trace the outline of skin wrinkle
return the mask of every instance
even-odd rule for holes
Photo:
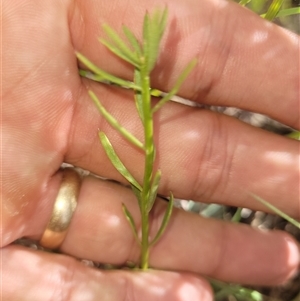
[[[226,134],[226,127],[223,127],[222,121],[219,117],[219,115],[216,115],[216,118],[211,118],[212,122],[211,131],[210,137],[214,137],[214,138],[222,141],[222,147],[221,164],[219,159],[217,156],[217,161],[219,164],[214,163],[213,165],[217,166],[217,177],[215,174],[215,169],[213,169],[214,175],[214,179],[215,177],[214,184],[210,186],[212,188],[210,193],[207,197],[207,199],[214,199],[215,192],[214,187],[218,187],[219,194],[223,193],[219,187],[226,186],[227,180],[226,182],[227,169],[230,165],[230,161],[227,165],[229,158],[227,157],[228,153],[227,148],[228,150],[228,138],[227,140],[228,135],[223,135]],[[209,152],[208,162],[214,162],[215,160],[214,158],[216,151]],[[211,144],[211,150],[215,149],[214,148],[214,144],[211,138],[210,140]]]
[[[228,30],[229,23],[222,13],[211,10],[208,19],[210,20],[208,28],[210,32],[214,32],[218,32],[220,27],[222,30],[218,36],[222,39],[218,39],[216,35],[211,36],[209,32],[205,43],[203,43],[203,39],[201,40],[201,44],[205,44],[203,52],[198,54],[198,61],[202,62],[203,58],[206,58],[205,63],[210,57],[211,48],[212,49],[218,48],[217,58],[213,59],[214,63],[214,68],[209,60],[208,63],[209,64],[203,63],[204,67],[201,76],[195,76],[195,84],[199,86],[199,82],[200,83],[210,78],[209,82],[206,86],[197,89],[198,91],[191,99],[201,102],[201,98],[209,98],[210,94],[214,94],[215,87],[218,86],[223,77],[223,72],[227,66],[227,62],[229,58],[230,50],[227,46],[229,45],[233,37],[233,31]],[[222,33],[226,32],[226,34],[230,33],[231,40],[226,38],[228,37]],[[210,68],[205,68],[207,64]],[[199,73],[200,68],[196,71]],[[213,77],[209,76],[213,73]],[[197,90],[192,89],[193,92]],[[214,101],[217,101],[216,97]],[[222,24],[222,19],[224,21]]]
[[[201,52],[198,49],[197,54],[197,62],[203,66],[202,68],[198,68],[192,71],[194,74],[193,78],[188,80],[191,81],[191,86],[190,90],[191,96],[188,98],[196,102],[201,102],[201,99],[207,98],[213,91],[215,86],[218,82],[221,76],[222,72],[217,67],[213,68],[212,67],[209,61],[208,61],[211,44],[212,42],[210,33],[213,22],[208,25],[209,31],[206,35],[206,38],[203,42],[203,38],[200,43],[201,44],[200,49],[203,48]],[[214,20],[211,16],[209,20]],[[219,60],[222,58],[220,53]],[[216,69],[219,72],[214,73]],[[212,77],[211,74],[215,74]],[[214,72],[210,71],[213,69]],[[214,65],[215,63],[217,60],[215,60]],[[209,64],[209,68],[207,67]]]
[[[89,156],[88,155],[92,148],[92,146],[99,142],[99,137],[95,134],[93,139],[90,139],[90,143],[87,147],[83,147],[80,149],[80,153],[77,153],[76,157],[74,156],[71,157],[69,154],[70,153],[69,151],[65,153],[65,157],[63,161],[64,162],[70,163],[75,166],[82,166],[81,162],[85,160],[85,158],[89,158]],[[81,98],[86,98],[82,96],[84,94],[86,89],[84,85],[80,84],[78,90],[77,95],[78,95],[76,103],[74,105],[73,115],[72,117],[72,121],[71,125],[75,123],[74,119],[75,117],[73,116],[77,116],[77,112],[81,112],[79,105],[80,105],[79,102]],[[67,144],[67,148],[68,150],[72,149],[72,144],[75,138],[76,132],[76,126],[71,126],[68,135]],[[82,82],[85,80],[78,76],[80,81]]]
[[[202,38],[201,43],[205,50],[197,54],[199,63],[203,65],[202,72],[200,68],[192,72],[196,73],[192,81],[194,84],[190,90],[191,91],[198,91],[192,93],[192,97],[189,98],[194,101],[201,102],[201,99],[205,99],[210,97],[210,94],[214,94],[215,87],[218,86],[223,77],[223,73],[226,68],[230,53],[230,46],[234,31],[231,31],[229,27],[230,23],[223,13],[223,11],[213,9],[206,13],[209,17],[209,26],[208,24],[209,31],[206,35],[207,37],[204,43]],[[220,50],[217,54],[217,58],[213,59],[214,63],[214,68],[212,65],[210,55],[211,49],[216,49]],[[222,30],[218,36],[210,34],[210,32],[218,32],[220,27]],[[207,81],[207,83],[203,86],[198,84]],[[218,2],[216,2],[216,6],[223,6]],[[222,39],[217,39],[219,35]],[[192,88],[197,86],[200,88]],[[219,99],[215,98],[215,102]],[[205,59],[203,63],[203,58]]]
[[[221,27],[222,28],[224,28],[223,32],[224,34],[220,36],[225,38],[223,39],[225,40],[221,41],[221,42],[219,58],[217,61],[217,65],[216,63],[215,72],[217,75],[219,71],[219,76],[215,82],[216,86],[223,83],[224,78],[229,75],[228,74],[228,70],[230,70],[230,62],[235,59],[234,52],[233,54],[232,48],[234,44],[234,40],[235,38],[234,34],[235,32],[235,28],[231,28],[234,26],[228,26],[234,24],[234,22],[230,23],[224,18],[224,21]],[[224,92],[222,96],[222,97],[226,98],[230,98],[231,92],[232,94],[231,88],[230,90],[231,85],[228,85],[229,90],[228,88],[227,96]],[[213,95],[214,101],[214,103],[220,103],[221,101],[221,96],[217,97]],[[237,19],[238,15],[234,14],[233,19]],[[223,62],[222,61],[222,57],[224,57]],[[209,97],[209,95],[206,96]]]
[[[226,159],[223,161],[223,165],[220,167],[219,176],[219,181],[215,183],[215,187],[218,187],[219,193],[217,194],[224,195],[225,193],[228,189],[228,183],[232,182],[232,175],[234,172],[234,159],[235,159],[238,146],[238,141],[239,136],[234,136],[235,138],[237,137],[234,142],[229,140],[230,135],[232,140],[232,136],[226,129],[226,127],[223,127],[222,122],[219,118],[218,127],[219,128],[221,133],[223,133],[222,137],[223,143],[222,143],[225,155],[223,157]],[[216,191],[212,191],[210,198],[213,199],[217,198],[214,193]],[[224,128],[226,130],[221,130]]]
[[[195,45],[197,62],[198,65],[203,66],[202,68],[200,67],[196,68],[192,71],[193,77],[189,76],[190,87],[189,91],[190,95],[189,100],[196,101],[204,95],[208,95],[212,88],[213,88],[213,84],[214,80],[211,76],[207,76],[208,71],[206,66],[207,62],[207,54],[209,51],[209,39],[210,35],[209,33],[205,34],[203,32],[203,36],[199,45]],[[210,22],[208,27],[210,32],[211,26]],[[210,13],[212,12],[208,12],[208,14]]]
[[[196,176],[192,177],[193,181],[191,185],[191,195],[195,195],[195,199],[198,200],[203,200],[213,192],[208,192],[212,190],[207,184],[207,186],[203,185],[203,177],[208,178],[207,174],[206,172],[208,168],[203,168],[203,166],[202,162],[206,162],[205,166],[209,165],[208,160],[205,160],[206,156],[206,155],[211,153],[212,144],[208,142],[205,146],[201,156],[203,159],[196,163],[198,167],[196,172]],[[211,140],[210,137],[209,140]],[[208,156],[211,157],[211,155]]]
[[[195,179],[193,184],[191,185],[192,195],[195,195],[196,199],[203,200],[203,199],[210,200],[215,193],[215,187],[219,187],[219,184],[223,182],[222,179],[222,173],[224,173],[225,165],[225,160],[217,158],[218,165],[216,164],[216,160],[214,142],[213,140],[218,139],[216,140],[224,139],[224,135],[220,134],[222,132],[222,123],[218,115],[211,114],[210,119],[206,119],[211,125],[207,127],[209,130],[206,140],[204,144],[204,148],[202,152],[202,159],[198,164],[196,176],[191,177]],[[213,184],[211,184],[205,188],[203,185],[203,179],[207,177],[209,181],[213,180]],[[222,152],[221,158],[223,158],[223,151],[226,147],[221,150],[218,150]],[[227,145],[227,143],[220,143],[223,145]],[[214,166],[218,166],[217,170]],[[204,164],[205,168],[202,168]],[[195,164],[194,162],[190,164]]]
[[[219,169],[218,170],[218,176],[217,174],[213,187],[218,187],[218,191],[220,191],[216,194],[222,195],[225,190],[227,190],[227,183],[230,182],[230,178],[228,176],[230,172],[231,169],[232,171],[232,160],[233,152],[230,156],[230,152],[228,152],[229,143],[227,143],[228,139],[227,138],[227,134],[226,136],[222,135],[223,136],[222,140],[225,142],[221,143],[225,146],[223,148],[224,156],[222,156],[224,159]],[[215,199],[216,197],[215,192],[217,191],[213,188],[209,196],[208,194],[207,200],[208,199]]]
[[[206,52],[202,57],[209,58],[208,52],[216,47],[219,51],[215,60],[214,58],[214,69],[208,61],[207,70],[214,75],[211,81],[209,86],[205,89],[205,93],[198,95],[198,101],[201,101],[199,96],[201,95],[202,98],[209,98],[211,93],[213,93],[216,87],[219,85],[223,78],[223,74],[226,69],[227,64],[230,54],[230,48],[231,48],[234,30],[230,30],[230,26],[232,23],[228,22],[228,19],[223,15],[223,11],[217,10],[219,11],[213,10],[210,18],[211,23],[210,28],[210,32],[218,32],[221,27],[221,33],[217,36],[209,34],[209,38],[207,41]],[[216,40],[217,47],[214,45]],[[236,18],[236,15],[233,16]],[[217,101],[217,99],[214,100]]]

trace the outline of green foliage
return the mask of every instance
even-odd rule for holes
[[[131,143],[137,147],[143,150],[144,150],[144,146],[142,142],[140,141],[133,135],[122,126],[120,124],[103,106],[93,91],[89,91],[89,94],[91,98],[100,112],[105,118],[110,125],[114,128],[125,138]]]
[[[270,203],[266,201],[262,198],[256,195],[251,193],[250,195],[259,202],[261,203],[269,209],[274,213],[278,215],[292,224],[296,227],[300,229],[300,222],[299,222],[292,218],[288,215],[286,214],[282,211]]]
[[[141,243],[138,237],[138,232],[133,218],[130,212],[127,208],[125,204],[122,204],[122,207],[124,214],[128,221],[130,225],[133,232],[135,238],[138,244],[140,244]]]
[[[281,8],[284,1],[285,0],[273,0],[267,11],[267,12],[264,17],[267,20],[271,21],[276,18]]]
[[[128,221],[134,236],[141,248],[141,260],[140,265],[142,269],[147,269],[149,264],[149,250],[162,236],[171,218],[174,197],[170,192],[170,199],[162,220],[160,227],[152,241],[149,241],[149,214],[152,209],[157,197],[161,175],[161,170],[154,170],[155,156],[156,151],[153,134],[153,115],[167,102],[177,93],[181,85],[196,64],[194,59],[184,70],[169,93],[165,93],[151,87],[150,78],[150,74],[154,67],[158,58],[161,40],[167,23],[167,8],[162,11],[157,9],[151,15],[147,12],[145,15],[143,25],[143,41],[140,43],[131,30],[123,25],[123,32],[126,38],[126,42],[121,38],[117,32],[108,25],[104,25],[103,29],[110,40],[100,39],[101,43],[107,47],[110,51],[134,67],[134,78],[133,82],[119,78],[99,68],[84,56],[80,53],[76,53],[77,59],[91,71],[79,70],[80,75],[87,78],[104,83],[114,84],[120,87],[134,90],[134,98],[138,114],[144,129],[144,142],[142,142],[119,123],[104,107],[94,92],[89,91],[90,96],[101,114],[112,127],[130,143],[144,153],[144,171],[143,182],[139,183],[127,168],[122,162],[105,133],[99,131],[99,137],[105,151],[112,164],[126,180],[130,183],[132,190],[138,201],[141,214],[141,239],[139,237],[135,222],[132,215],[125,205],[122,206],[125,216]],[[152,107],[151,96],[162,97],[156,106]]]
[[[118,86],[124,87],[130,89],[141,90],[140,86],[135,85],[134,83],[117,77],[106,72],[95,65],[93,63],[80,53],[76,52],[76,55],[79,61],[83,63],[86,67],[92,71],[92,72],[84,70],[79,69],[79,74],[83,77],[85,77],[89,79],[103,83],[108,83],[108,84],[112,83]]]
[[[187,77],[191,71],[196,65],[197,64],[197,60],[195,59],[189,63],[178,78],[174,86],[169,93],[168,93],[156,104],[152,110],[153,113],[160,109],[163,105],[174,97],[178,92],[180,87]]]
[[[166,26],[167,18],[167,10],[165,7],[164,11],[157,10],[150,16],[147,11],[144,19],[143,30],[143,54],[141,58],[143,62],[146,73],[150,73],[154,67],[158,56],[160,43]]]
[[[276,17],[284,17],[292,15],[300,14],[300,7],[295,7],[293,8],[289,8],[280,10],[277,15]]]
[[[133,52],[132,51],[123,41],[119,36],[111,27],[107,25],[103,25],[103,28],[108,36],[112,39],[112,43],[104,39],[100,39],[100,42],[104,45],[112,52],[124,60],[128,62],[138,68],[140,68],[140,64],[138,54]]]
[[[174,197],[172,193],[170,195],[170,199],[168,203],[168,206],[165,213],[161,226],[155,237],[151,243],[151,246],[155,244],[160,238],[164,232],[169,222],[171,215],[174,202]]]
[[[237,208],[237,209],[234,215],[231,220],[232,222],[239,223],[242,217],[241,215],[242,209],[243,208]]]
[[[256,13],[261,14],[261,17],[265,18],[267,20],[272,21],[276,18],[279,18],[297,14],[300,14],[300,7],[290,7],[286,8],[284,4],[288,1],[284,0],[273,0],[269,6],[266,4],[271,1],[263,0],[239,0],[241,1],[237,1],[240,5],[245,6],[246,6]],[[266,7],[267,6],[267,10],[265,9]]]
[[[225,297],[230,296],[234,296],[235,301],[236,300],[245,301],[263,301],[263,295],[257,291],[250,289],[245,288],[238,285],[227,284],[220,281],[214,280],[210,280],[211,284],[215,292],[214,301],[224,300]]]
[[[240,0],[239,3],[241,6],[244,6],[251,2],[251,0]]]
[[[99,133],[99,137],[105,151],[111,162],[114,166],[125,179],[138,190],[141,191],[142,189],[141,185],[138,183],[125,166],[120,159],[116,153],[113,147],[108,138],[104,133],[100,131]]]
[[[287,135],[289,137],[296,140],[300,140],[300,132],[298,131],[293,131],[293,132]]]

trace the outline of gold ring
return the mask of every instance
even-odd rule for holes
[[[64,168],[63,173],[62,182],[57,195],[54,205],[53,211],[49,222],[39,242],[41,246],[50,249],[58,249],[64,240],[74,212],[77,205],[77,201],[79,193],[81,181],[79,174],[75,170],[71,168]]]

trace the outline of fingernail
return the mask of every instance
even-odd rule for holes
[[[293,240],[289,238],[286,238],[287,245],[288,249],[288,265],[291,269],[291,271],[289,275],[288,276],[289,278],[294,276],[299,273],[298,272],[300,269],[300,247],[299,243],[298,243]]]

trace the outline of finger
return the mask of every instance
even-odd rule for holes
[[[183,85],[180,95],[199,102],[208,104],[239,107],[243,109],[266,114],[294,128],[299,128],[299,116],[297,108],[299,107],[299,37],[265,20],[233,2],[221,1],[178,1],[166,1],[169,11],[168,25],[164,40],[159,64],[153,73],[153,86],[168,91],[173,85],[178,75],[191,59],[196,57],[198,61],[197,68]],[[160,0],[150,2],[145,1],[140,3],[138,7],[133,4],[128,9],[128,3],[118,3],[105,7],[99,1],[90,1],[89,5],[78,3],[77,12],[72,20],[71,27],[71,32],[74,42],[74,47],[92,60],[100,67],[119,76],[132,79],[132,71],[128,64],[123,64],[98,42],[97,37],[105,37],[101,25],[106,22],[119,32],[123,24],[129,25],[140,38],[144,12],[160,6]]]
[[[103,271],[90,268],[70,257],[62,255],[53,254],[27,249],[17,246],[10,246],[1,250],[2,266],[2,272],[4,276],[2,280],[3,288],[1,292],[4,300],[27,300],[34,301],[67,300],[71,301],[80,300],[86,300],[91,301],[95,300],[116,301],[128,299],[133,301],[142,300],[148,301],[161,300],[187,301],[188,300],[199,300],[212,301],[212,293],[207,282],[191,274],[183,273],[156,271],[141,272],[117,271]]]
[[[232,118],[208,111],[170,103],[163,108],[154,116],[157,151],[157,166],[162,170],[162,177],[160,189],[160,194],[169,195],[169,191],[179,198],[205,202],[222,203],[243,207],[249,207],[255,209],[266,209],[248,194],[253,192],[292,216],[300,217],[299,194],[300,173],[299,168],[299,142],[254,128]],[[66,157],[67,162],[81,167],[108,178],[124,181],[109,161],[99,140],[97,134],[98,129],[106,133],[124,164],[132,173],[138,181],[142,181],[143,163],[143,154],[136,150],[112,128],[107,124],[84,91],[78,102],[70,135],[68,150]],[[118,90],[112,90],[94,84],[89,86],[96,93],[110,113],[128,130],[143,141],[142,128],[130,93]]]
[[[283,232],[261,232],[244,225],[237,225],[214,220],[208,220],[196,215],[174,209],[170,223],[163,237],[151,251],[150,266],[161,269],[189,271],[227,281],[248,284],[272,285],[284,282],[297,271],[299,262],[299,251],[297,245],[291,237]],[[130,190],[117,184],[89,177],[85,179],[82,185],[78,204],[65,240],[61,247],[61,251],[77,257],[95,261],[120,265],[125,264],[128,260],[139,263],[140,249],[134,238],[130,227],[122,211],[122,202],[126,205],[133,217],[139,230],[141,225],[137,202]],[[22,235],[40,239],[51,213],[49,212],[47,217],[40,215],[28,221]],[[166,207],[165,202],[158,202],[150,216],[151,232],[150,237],[154,237],[158,230]],[[29,232],[36,226],[35,232]],[[43,220],[45,225],[40,225]]]

